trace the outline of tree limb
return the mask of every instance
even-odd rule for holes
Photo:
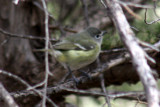
[[[8,107],[19,107],[15,102],[14,100],[7,90],[3,87],[2,83],[0,83],[0,95],[5,102],[6,104],[7,102]]]
[[[130,28],[130,27],[123,12],[121,7],[120,6],[117,2],[117,0],[106,0],[107,8],[110,13],[110,16],[112,20],[113,20],[115,25],[118,30],[120,36],[123,42],[127,48],[131,56],[131,57],[133,64],[133,65],[137,71],[144,86],[145,92],[147,96],[148,106],[149,107],[159,107],[159,97],[158,88],[155,80],[153,76],[152,75],[152,71],[150,67],[147,63],[147,61],[145,57],[145,53],[141,47],[138,44],[135,39],[135,35],[134,34]]]

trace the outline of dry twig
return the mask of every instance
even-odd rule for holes
[[[0,70],[0,74],[2,74],[12,78],[18,81],[24,85],[28,88],[34,90],[30,92],[37,94],[41,97],[43,97],[42,91],[41,93],[39,90],[32,88],[32,86],[31,86],[25,81],[21,78],[16,75],[13,74],[3,70]],[[57,107],[56,105],[50,98],[46,97],[47,100],[52,106]]]
[[[42,107],[46,107],[46,101],[47,93],[48,79],[50,73],[51,75],[49,68],[49,62],[48,58],[49,52],[47,51],[45,51],[45,74],[44,85],[43,94]],[[44,8],[45,18],[45,34],[46,38],[45,43],[45,50],[48,50],[49,48],[49,35],[48,22],[48,18],[49,14],[48,13],[46,4],[45,0],[42,0],[43,8]]]
[[[105,98],[108,105],[108,107],[111,107],[110,99],[108,95],[108,92],[106,90],[104,80],[104,75],[101,73],[100,77],[101,81],[101,87],[105,95]]]
[[[19,35],[15,34],[5,31],[4,30],[0,28],[0,33],[5,35],[6,36],[10,37],[14,37],[26,39],[37,40],[46,40],[46,38],[40,37],[29,35]],[[50,41],[58,41],[55,39],[50,39]]]
[[[123,5],[123,6],[127,11],[127,12],[133,16],[134,17],[140,20],[142,19],[140,16],[130,9],[127,5]]]
[[[130,2],[124,2],[119,0],[117,1],[116,2],[123,5],[126,5],[138,8],[155,8],[153,6],[149,5],[145,5],[137,4]]]
[[[160,18],[156,20],[149,22],[147,22],[147,9],[145,9],[145,17],[144,22],[149,25],[153,24],[159,21],[160,21]]]

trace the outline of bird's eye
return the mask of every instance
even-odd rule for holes
[[[98,39],[102,37],[100,35],[96,35],[95,38]]]

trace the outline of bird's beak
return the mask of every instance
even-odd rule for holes
[[[106,34],[108,32],[106,31],[102,31],[102,36]]]

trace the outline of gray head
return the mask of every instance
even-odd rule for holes
[[[94,40],[101,44],[103,37],[104,34],[108,32],[104,31],[102,31],[97,28],[93,27],[89,27],[86,29],[87,31],[90,35],[91,36],[95,39]]]

